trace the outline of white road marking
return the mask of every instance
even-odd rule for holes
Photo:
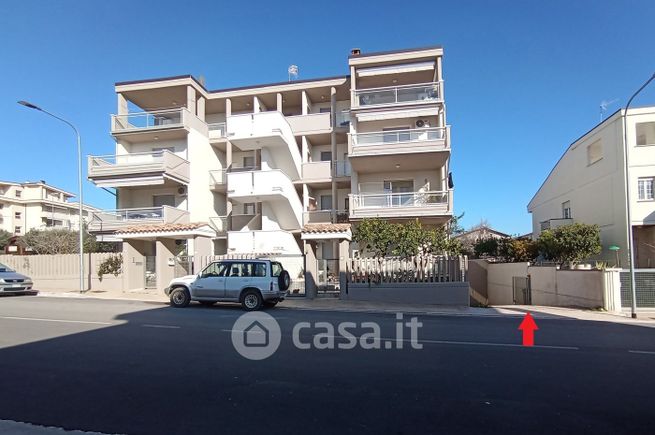
[[[56,319],[38,318],[24,317],[4,316],[0,316],[0,319],[13,320],[20,320],[35,321],[48,322],[67,323],[82,324],[105,325],[114,325],[115,323],[108,322],[88,321],[74,320]]]
[[[642,354],[655,355],[655,351],[647,351],[633,350],[629,350],[629,353]]]
[[[143,324],[142,327],[154,328],[171,329],[178,329],[182,328],[179,326],[171,325],[167,325],[147,324]]]

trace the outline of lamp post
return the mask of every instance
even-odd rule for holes
[[[634,99],[648,84],[655,79],[655,72],[630,98],[627,103],[623,113],[624,153],[625,172],[626,194],[626,208],[627,238],[629,261],[629,266],[631,293],[631,318],[637,318],[636,308],[636,284],[634,266],[634,252],[633,233],[631,216],[630,197],[630,188],[629,165],[628,159],[629,151],[627,132],[627,115],[629,107]]]
[[[82,177],[82,165],[81,144],[81,140],[79,132],[75,126],[70,122],[31,103],[22,100],[17,103],[29,108],[40,111],[66,124],[72,128],[75,133],[77,141],[78,165],[78,185],[79,207],[78,211],[79,215],[78,231],[79,235],[79,289],[81,294],[85,291],[84,280],[83,231],[83,200]]]

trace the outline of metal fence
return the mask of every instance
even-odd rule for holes
[[[439,256],[416,256],[408,258],[356,258],[348,260],[347,276],[350,283],[365,283],[369,282],[386,283],[401,283],[464,282],[468,281],[468,258],[464,256],[451,257]]]
[[[643,269],[641,270],[635,270],[636,290],[636,297],[637,307],[645,308],[650,308],[655,307],[655,269]],[[631,288],[630,283],[630,276],[628,270],[622,270],[620,274],[621,288],[621,303],[623,307],[630,307],[632,302]]]

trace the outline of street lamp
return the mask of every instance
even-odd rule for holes
[[[636,307],[636,284],[634,266],[634,252],[633,233],[631,216],[630,197],[630,182],[628,156],[629,151],[627,133],[627,113],[630,105],[634,99],[649,83],[655,79],[655,72],[631,97],[628,101],[624,110],[623,116],[624,150],[625,173],[626,193],[626,207],[627,239],[629,259],[630,282],[631,288],[631,318],[637,318]]]
[[[78,165],[78,185],[79,207],[79,223],[78,227],[79,237],[79,288],[81,294],[85,291],[84,281],[83,230],[83,200],[82,177],[82,165],[81,144],[81,140],[79,132],[75,126],[70,122],[31,103],[22,100],[17,103],[29,108],[40,111],[66,124],[72,128],[75,133],[77,141]]]

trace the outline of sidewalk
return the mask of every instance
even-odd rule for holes
[[[583,320],[592,321],[602,321],[635,324],[644,324],[655,327],[655,312],[639,312],[639,318],[635,320],[631,319],[629,312],[620,313],[612,313],[572,308],[557,307],[512,305],[506,306],[496,306],[487,308],[467,307],[455,307],[431,305],[399,304],[376,302],[352,301],[346,301],[335,298],[324,298],[308,299],[300,297],[292,297],[277,305],[278,309],[286,309],[326,311],[379,313],[399,313],[421,315],[463,316],[492,317],[523,317],[528,311],[537,319]],[[114,292],[99,292],[93,291],[82,294],[76,291],[40,291],[38,296],[47,297],[63,297],[117,300],[168,303],[168,298],[161,292],[154,290],[142,290],[144,291]]]

